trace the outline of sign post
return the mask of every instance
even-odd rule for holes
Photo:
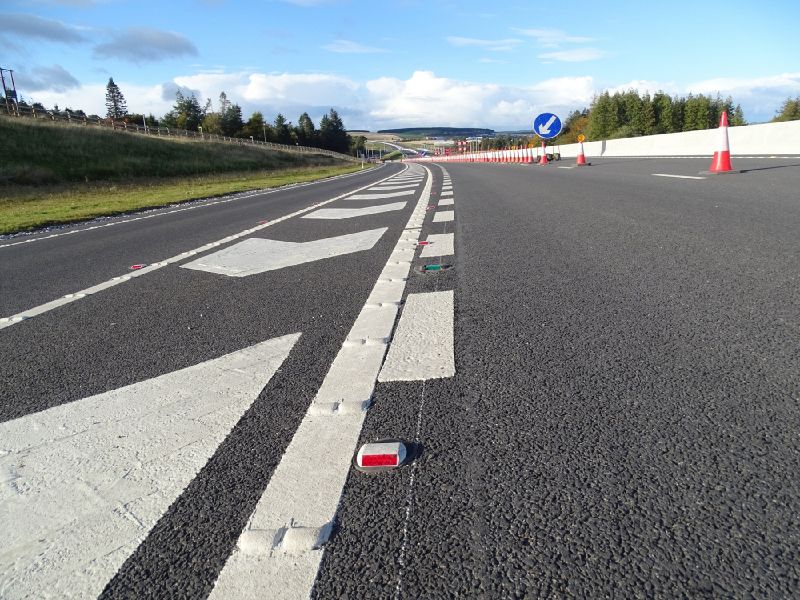
[[[560,119],[554,113],[541,113],[534,119],[534,133],[542,139],[542,150],[543,154],[539,164],[544,165],[549,164],[546,152],[546,140],[554,138],[558,136],[562,129],[562,124]]]

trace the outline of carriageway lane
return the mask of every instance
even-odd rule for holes
[[[370,184],[400,171],[402,166],[393,165],[332,179],[257,193],[246,193],[223,198],[217,198],[59,228],[29,236],[19,236],[0,239],[0,317],[6,317],[130,272],[131,265],[154,263],[255,226],[264,221],[269,221]]]
[[[446,273],[455,292],[455,377],[419,383],[379,383],[360,441],[418,433],[424,451],[415,466],[379,476],[350,472],[338,514],[338,530],[327,547],[313,597],[405,598],[648,595],[707,597],[742,595],[787,597],[796,595],[800,572],[798,556],[800,500],[800,355],[800,265],[798,182],[800,169],[791,167],[702,180],[662,179],[638,160],[630,171],[621,159],[583,170],[487,165],[447,165],[455,192],[456,270]],[[687,175],[707,167],[706,159],[685,162]]]
[[[0,597],[23,597],[26,593],[42,597],[92,596],[104,590],[107,597],[206,597],[211,589],[332,362],[371,293],[425,189],[425,170],[415,167],[416,179],[402,184],[407,195],[337,200],[324,208],[349,210],[400,204],[394,210],[345,219],[292,218],[194,258],[206,265],[225,265],[224,253],[259,240],[301,243],[377,231],[381,235],[365,246],[348,237],[348,253],[236,278],[172,264],[139,279],[130,288],[122,284],[0,331],[0,428],[3,450],[0,454],[0,520],[7,535],[0,556]],[[257,362],[252,349],[266,342],[273,344],[269,364]],[[267,258],[285,259],[305,249],[278,246]],[[177,374],[185,373],[179,383],[152,384]],[[245,392],[236,388],[253,376],[253,388]],[[236,355],[237,361],[208,363]],[[242,252],[237,259],[250,265]]]

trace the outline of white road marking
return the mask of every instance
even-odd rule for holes
[[[654,176],[665,177],[675,178],[700,180],[705,179],[705,177],[697,176],[680,175],[670,174],[664,174],[659,173],[655,174],[651,174]]]
[[[40,237],[34,237],[6,244],[0,245],[0,249],[13,246],[24,244],[92,231],[114,226],[177,213],[230,202],[284,191],[318,184],[343,178],[349,178],[362,174],[362,172],[354,172],[321,180],[287,185],[276,188],[270,188],[234,194],[215,200],[204,201],[200,200],[190,201],[192,205],[175,205],[179,207],[172,210],[164,210],[163,208],[143,209],[144,210],[160,211],[147,214],[141,214],[135,217],[95,225],[79,229],[73,229]]]
[[[136,271],[131,271],[91,287],[68,294],[60,298],[37,306],[7,317],[0,318],[0,330],[33,317],[70,303],[90,295],[155,271],[164,266],[185,260],[192,256],[199,254],[292,218],[306,213],[346,197],[353,192],[348,192],[333,198],[316,203],[308,207],[226,237],[199,247],[151,264],[144,268]],[[357,189],[359,191],[367,189],[375,184],[370,184]],[[391,175],[382,181],[390,179]]]
[[[233,277],[243,277],[333,257],[371,249],[389,228],[380,228],[356,233],[300,243],[272,240],[260,238],[250,238],[239,243],[181,266],[182,268],[221,274]]]
[[[454,220],[454,211],[450,210],[451,211],[439,211],[434,214],[432,222],[436,223],[441,222],[450,222]]]
[[[429,244],[423,247],[420,257],[424,258],[431,257],[437,257],[455,255],[454,246],[454,233],[448,234],[430,234],[427,239]]]
[[[410,188],[409,190],[389,192],[387,193],[376,193],[358,194],[350,196],[346,199],[351,200],[367,200],[386,199],[390,198],[414,195],[416,190]]]
[[[450,198],[443,198],[438,202],[438,206],[450,206],[454,205],[454,200],[451,196]]]
[[[345,482],[365,415],[383,359],[410,268],[430,197],[431,177],[427,168],[423,167],[430,176],[403,233],[309,409],[288,447],[238,542],[238,549],[230,556],[211,593],[212,600],[308,598],[313,585]]]
[[[329,208],[319,209],[300,218],[306,219],[345,219],[400,210],[405,208],[407,202],[399,202],[389,204],[359,208]]]
[[[454,194],[453,191],[448,191],[446,192],[442,192],[440,196],[441,197],[443,198],[448,197],[453,197]]]
[[[448,184],[446,184],[442,186],[442,190],[443,192],[448,191],[452,191],[452,185]]]
[[[455,374],[454,351],[454,291],[411,294],[407,296],[394,337],[378,379],[382,382],[393,381],[415,381],[439,378],[451,377]]]
[[[380,185],[371,187],[370,190],[378,192],[398,190],[405,189],[413,189],[418,187],[419,183],[408,183],[410,184],[386,185]]]
[[[574,166],[559,166],[558,169],[567,169],[569,170],[575,168]]]
[[[279,368],[299,338],[299,333],[276,338],[181,370],[0,424],[0,472],[4,483],[0,487],[0,520],[3,524],[3,540],[0,555],[0,594],[4,598],[95,598],[99,594],[164,513],[198,473]]]

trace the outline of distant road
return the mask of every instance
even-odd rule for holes
[[[0,529],[0,597],[318,598],[705,597],[794,597],[800,580],[800,437],[800,237],[800,158],[733,160],[743,174],[700,178],[708,159],[600,159],[591,167],[478,164],[396,164],[330,181],[125,217],[0,241],[0,317],[20,319],[0,322]],[[389,437],[408,441],[417,459],[393,472],[364,475],[351,467],[359,444]]]

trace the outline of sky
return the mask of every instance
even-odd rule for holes
[[[163,115],[173,106],[176,92],[195,93],[203,104],[208,97],[216,108],[220,91],[241,106],[245,119],[257,109],[270,121],[279,111],[295,124],[303,111],[316,121],[331,108],[336,108],[349,130],[425,126],[488,127],[499,131],[530,129],[538,112],[554,112],[563,117],[573,110],[588,107],[594,95],[605,90],[731,95],[749,122],[769,121],[786,98],[800,96],[800,3],[795,0],[704,2],[692,1],[632,2],[441,0],[91,0],[0,0],[0,66],[13,69],[18,91],[24,99],[105,116],[105,85],[112,76],[126,98],[129,112]]]

